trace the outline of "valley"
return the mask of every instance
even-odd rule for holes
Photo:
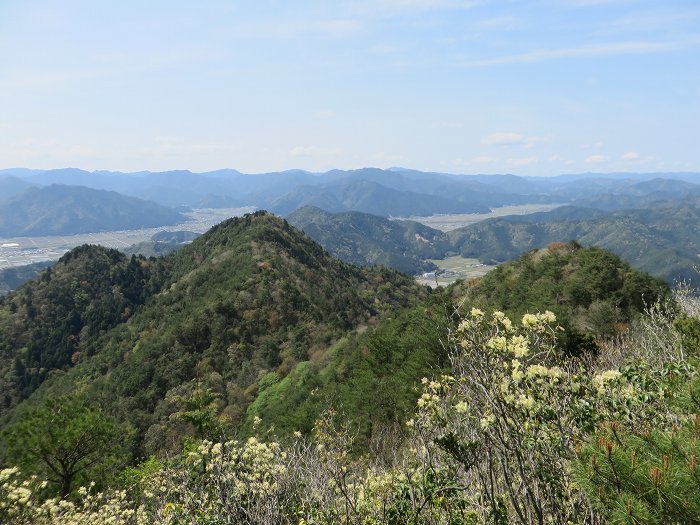
[[[0,270],[41,262],[58,260],[62,255],[74,247],[86,244],[93,244],[118,249],[123,249],[142,242],[150,240],[153,235],[161,231],[172,231],[185,230],[201,234],[220,222],[229,218],[238,216],[254,211],[252,207],[237,208],[195,209],[183,213],[188,217],[187,221],[176,225],[132,230],[112,231],[66,235],[57,235],[34,237],[12,237],[6,238],[0,237]]]
[[[487,213],[449,214],[438,214],[430,216],[414,216],[403,218],[396,218],[393,220],[410,220],[418,222],[430,227],[444,232],[448,232],[455,229],[473,224],[487,219],[515,215],[525,215],[540,212],[547,212],[563,205],[561,204],[521,204],[496,207]]]

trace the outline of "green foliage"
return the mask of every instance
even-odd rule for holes
[[[689,355],[697,357],[700,353],[700,319],[686,315],[679,315],[674,321],[673,325],[675,329],[681,336],[681,343],[684,347],[684,351]]]
[[[96,341],[106,332],[115,326],[128,320],[139,305],[143,304],[160,286],[158,272],[153,270],[153,262],[140,258],[128,258],[113,249],[84,245],[69,252],[52,267],[44,271],[39,279],[26,284],[14,293],[0,300],[0,415],[27,397],[55,372],[67,370],[99,350]]]
[[[25,470],[45,477],[55,484],[57,493],[64,499],[69,496],[76,482],[107,481],[106,476],[123,467],[126,462],[131,434],[130,430],[88,402],[83,394],[49,399],[41,405],[27,410],[22,419],[3,430],[2,437],[5,447],[5,461],[22,466]]]
[[[181,404],[181,410],[172,414],[171,417],[182,420],[193,425],[196,431],[195,436],[199,439],[212,438],[216,438],[221,435],[222,430],[217,418],[218,407],[217,402],[221,397],[209,388],[204,388],[198,384],[188,397],[180,397],[176,400]]]
[[[665,424],[659,424],[658,417],[639,426],[625,428],[615,421],[604,423],[597,432],[588,438],[578,454],[577,460],[573,465],[577,478],[599,511],[612,524],[683,524],[700,522],[700,482],[698,476],[698,463],[700,432],[700,376],[697,369],[690,368],[674,384],[664,381],[671,389],[667,396],[669,419]],[[664,412],[656,410],[657,416]]]
[[[190,442],[182,452],[162,460],[151,459],[119,476],[118,489],[97,493],[81,488],[72,501],[61,505],[41,497],[41,478],[23,476],[17,469],[0,470],[0,515],[9,523],[108,523],[118,519],[123,524],[215,523],[288,524],[441,525],[580,523],[594,525],[605,523],[696,523],[700,518],[697,465],[700,424],[700,368],[673,347],[678,339],[659,330],[675,331],[672,323],[649,318],[659,331],[641,330],[643,337],[653,333],[654,341],[640,342],[647,348],[671,344],[653,363],[638,358],[649,350],[627,354],[628,361],[617,369],[587,369],[584,362],[557,352],[556,337],[561,334],[553,313],[525,314],[517,325],[499,311],[489,315],[474,307],[449,333],[451,373],[424,380],[417,410],[404,431],[382,433],[382,448],[371,447],[373,455],[358,454],[357,442],[364,439],[362,427],[342,410],[322,409],[307,437],[298,432],[284,436],[284,443],[256,437],[241,440]],[[286,376],[270,370],[257,380],[258,397],[251,406],[264,416],[278,395],[285,395],[312,377],[325,377],[314,373],[314,361],[302,363]],[[378,363],[391,358],[388,352],[381,353],[383,336],[396,343],[400,327],[415,323],[416,310],[359,337],[369,351],[372,338],[377,336]],[[189,396],[176,401],[194,414],[209,412],[217,395],[196,383]],[[327,359],[352,356],[338,346]],[[258,417],[251,430],[256,433],[269,431]],[[350,337],[344,344],[354,347]]]
[[[468,305],[478,305],[481,309],[502,311],[516,319],[529,312],[550,310],[556,314],[559,323],[565,329],[559,345],[572,355],[596,351],[595,338],[612,336],[625,330],[644,308],[668,296],[670,290],[663,282],[633,269],[614,254],[598,248],[582,248],[576,243],[555,243],[546,249],[529,252],[516,260],[500,265],[477,282],[456,287],[454,295]]]
[[[311,360],[300,363],[291,373],[280,381],[260,389],[257,398],[248,409],[247,428],[251,427],[253,417],[258,416],[262,421],[262,428],[274,427],[276,435],[288,434],[297,430],[309,433],[317,417],[328,404],[342,408],[345,415],[358,430],[357,448],[364,450],[388,428],[403,424],[413,413],[421,379],[426,373],[440,370],[448,366],[447,352],[442,340],[452,322],[445,312],[445,303],[449,297],[447,291],[439,290],[421,304],[403,310],[384,319],[360,334],[354,334],[329,347],[316,347],[311,353]]]
[[[17,334],[4,340],[8,353],[20,367],[7,377],[35,374],[32,390],[49,379],[32,400],[72,390],[77,383],[88,383],[90,392],[105,400],[111,412],[138,428],[140,450],[147,455],[180,449],[183,439],[195,435],[219,436],[221,431],[231,432],[243,422],[251,421],[258,407],[246,413],[252,402],[271,387],[266,377],[294,384],[294,378],[284,381],[299,363],[308,362],[316,352],[328,348],[352,330],[426,297],[429,291],[416,285],[410,278],[388,268],[358,268],[333,259],[317,245],[280,219],[263,212],[224,222],[179,251],[159,260],[128,259],[114,251],[80,249],[69,252],[54,270],[49,281],[32,284],[5,299],[5,305],[20,303],[15,313],[6,308],[6,326],[13,327]],[[27,353],[66,372],[52,375],[50,367],[28,366],[26,357],[15,357],[22,340],[46,323]],[[319,409],[306,406],[283,426],[288,429],[309,428]],[[40,296],[50,316],[33,323],[19,299],[29,295],[33,306]],[[216,400],[188,409],[184,400],[199,399],[198,390],[216,395]],[[93,302],[120,315],[83,317],[96,309]],[[43,293],[51,285],[70,297],[52,304],[55,294]],[[285,398],[296,403],[292,410],[303,404],[305,388]],[[45,333],[66,342],[64,348],[38,336]],[[68,326],[61,323],[67,316],[73,322]],[[264,396],[256,406],[268,404]],[[137,299],[125,303],[120,297]],[[304,384],[321,383],[317,378]],[[58,319],[51,324],[52,311]],[[79,351],[75,364],[70,359]],[[16,321],[27,318],[24,326]]]

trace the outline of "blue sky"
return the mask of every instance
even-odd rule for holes
[[[700,171],[700,1],[570,0],[510,1],[506,0],[206,1],[0,0],[0,167],[52,168],[70,166],[121,171],[187,169],[202,171],[228,167],[251,173],[296,168],[317,170],[399,166],[455,173],[508,173],[540,175],[590,171]]]

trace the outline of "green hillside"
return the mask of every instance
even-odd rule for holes
[[[33,263],[16,267],[6,268],[0,271],[0,296],[4,295],[17,288],[22,284],[29,280],[36,278],[40,272],[53,265],[55,263],[48,261]]]
[[[450,247],[447,237],[444,233],[413,221],[391,221],[382,217],[360,212],[347,212],[333,214],[312,206],[304,206],[288,216],[287,220],[321,245],[333,256],[350,263],[360,265],[382,265],[393,268],[408,274],[414,274],[434,269],[434,265],[425,259],[440,258]]]
[[[473,304],[490,311],[500,310],[517,319],[528,313],[550,310],[556,314],[558,321],[565,329],[562,344],[568,353],[577,353],[595,348],[590,343],[596,338],[613,336],[628,329],[630,321],[642,310],[668,295],[668,287],[662,280],[636,270],[616,255],[597,247],[583,248],[576,242],[550,244],[548,248],[533,250],[512,261],[500,265],[476,282],[458,284],[454,293],[468,305]]]
[[[31,281],[0,300],[0,390],[2,394],[0,401],[0,415],[36,390],[46,379],[88,357],[94,351],[97,340],[113,327],[127,321],[139,305],[160,288],[163,279],[146,259],[129,258],[115,250],[85,245],[65,254],[55,265],[41,273],[37,280]]]

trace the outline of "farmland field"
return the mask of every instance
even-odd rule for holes
[[[470,258],[466,258],[459,256],[453,256],[443,259],[430,260],[441,269],[437,272],[437,277],[432,276],[428,277],[423,276],[416,279],[418,282],[432,287],[436,287],[436,280],[438,286],[446,286],[460,279],[468,279],[482,276],[496,266],[481,264],[478,259]]]

